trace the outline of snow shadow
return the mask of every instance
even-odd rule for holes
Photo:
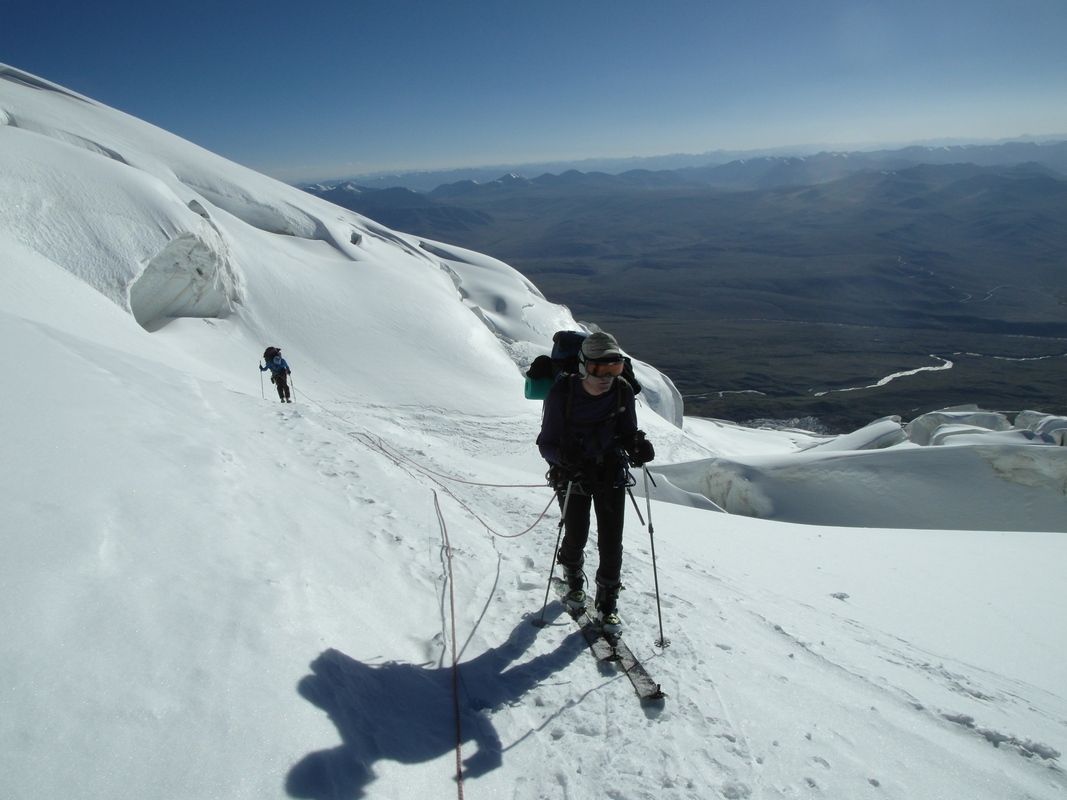
[[[451,664],[440,667],[394,662],[370,665],[358,661],[332,648],[321,653],[310,665],[312,673],[298,683],[299,694],[326,712],[336,726],[343,743],[338,747],[309,754],[290,770],[285,787],[291,797],[319,800],[351,800],[364,796],[364,787],[375,779],[374,762],[385,759],[408,765],[430,761],[456,750],[457,732]],[[503,746],[486,710],[514,703],[544,680],[573,662],[587,645],[579,630],[568,634],[555,650],[511,667],[532,645],[539,631],[530,618],[522,619],[503,644],[459,665],[459,723],[465,753],[463,778],[477,778],[503,765]],[[554,620],[564,612],[556,602],[547,608],[546,619]],[[465,748],[473,742],[477,751],[468,755]]]

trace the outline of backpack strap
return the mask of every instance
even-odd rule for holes
[[[565,380],[565,394],[564,417],[564,430],[566,430],[570,417],[573,405],[575,391],[573,377],[567,376]]]

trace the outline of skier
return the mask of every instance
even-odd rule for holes
[[[279,395],[280,401],[284,403],[291,403],[290,390],[288,383],[288,377],[291,371],[286,361],[282,358],[280,349],[276,347],[268,347],[263,355],[267,365],[260,364],[260,372],[271,370],[271,382],[275,384]]]
[[[589,536],[591,507],[596,514],[599,562],[596,574],[595,617],[607,633],[618,633],[622,627],[616,603],[621,589],[622,543],[626,490],[633,482],[627,466],[640,467],[654,458],[654,448],[637,425],[633,388],[622,375],[626,361],[614,337],[601,331],[588,336],[581,346],[578,375],[564,375],[550,388],[544,402],[542,427],[537,442],[541,454],[550,464],[550,478],[563,512],[565,531],[557,558],[569,590],[565,601],[574,610],[583,608],[586,602],[584,564],[584,551]]]

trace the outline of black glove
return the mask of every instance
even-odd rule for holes
[[[654,448],[652,444],[646,437],[645,433],[639,430],[634,435],[630,443],[624,449],[627,454],[631,465],[635,467],[641,467],[646,463],[654,460],[655,456]]]

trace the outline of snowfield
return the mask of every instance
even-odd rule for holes
[[[5,798],[565,798],[861,798],[1007,800],[1065,797],[1067,610],[1067,419],[962,408],[903,424],[893,417],[841,438],[686,418],[670,378],[641,363],[639,420],[658,450],[648,505],[639,481],[627,521],[622,609],[627,640],[668,696],[643,706],[615,666],[597,663],[557,601],[543,607],[559,517],[535,445],[541,405],[523,398],[523,370],[560,329],[580,326],[519,273],[493,258],[395,232],[234,164],[140,121],[16,69],[0,65],[0,335],[5,344],[0,581],[0,784]],[[296,403],[282,406],[257,366],[266,345],[279,345],[292,368]]]

